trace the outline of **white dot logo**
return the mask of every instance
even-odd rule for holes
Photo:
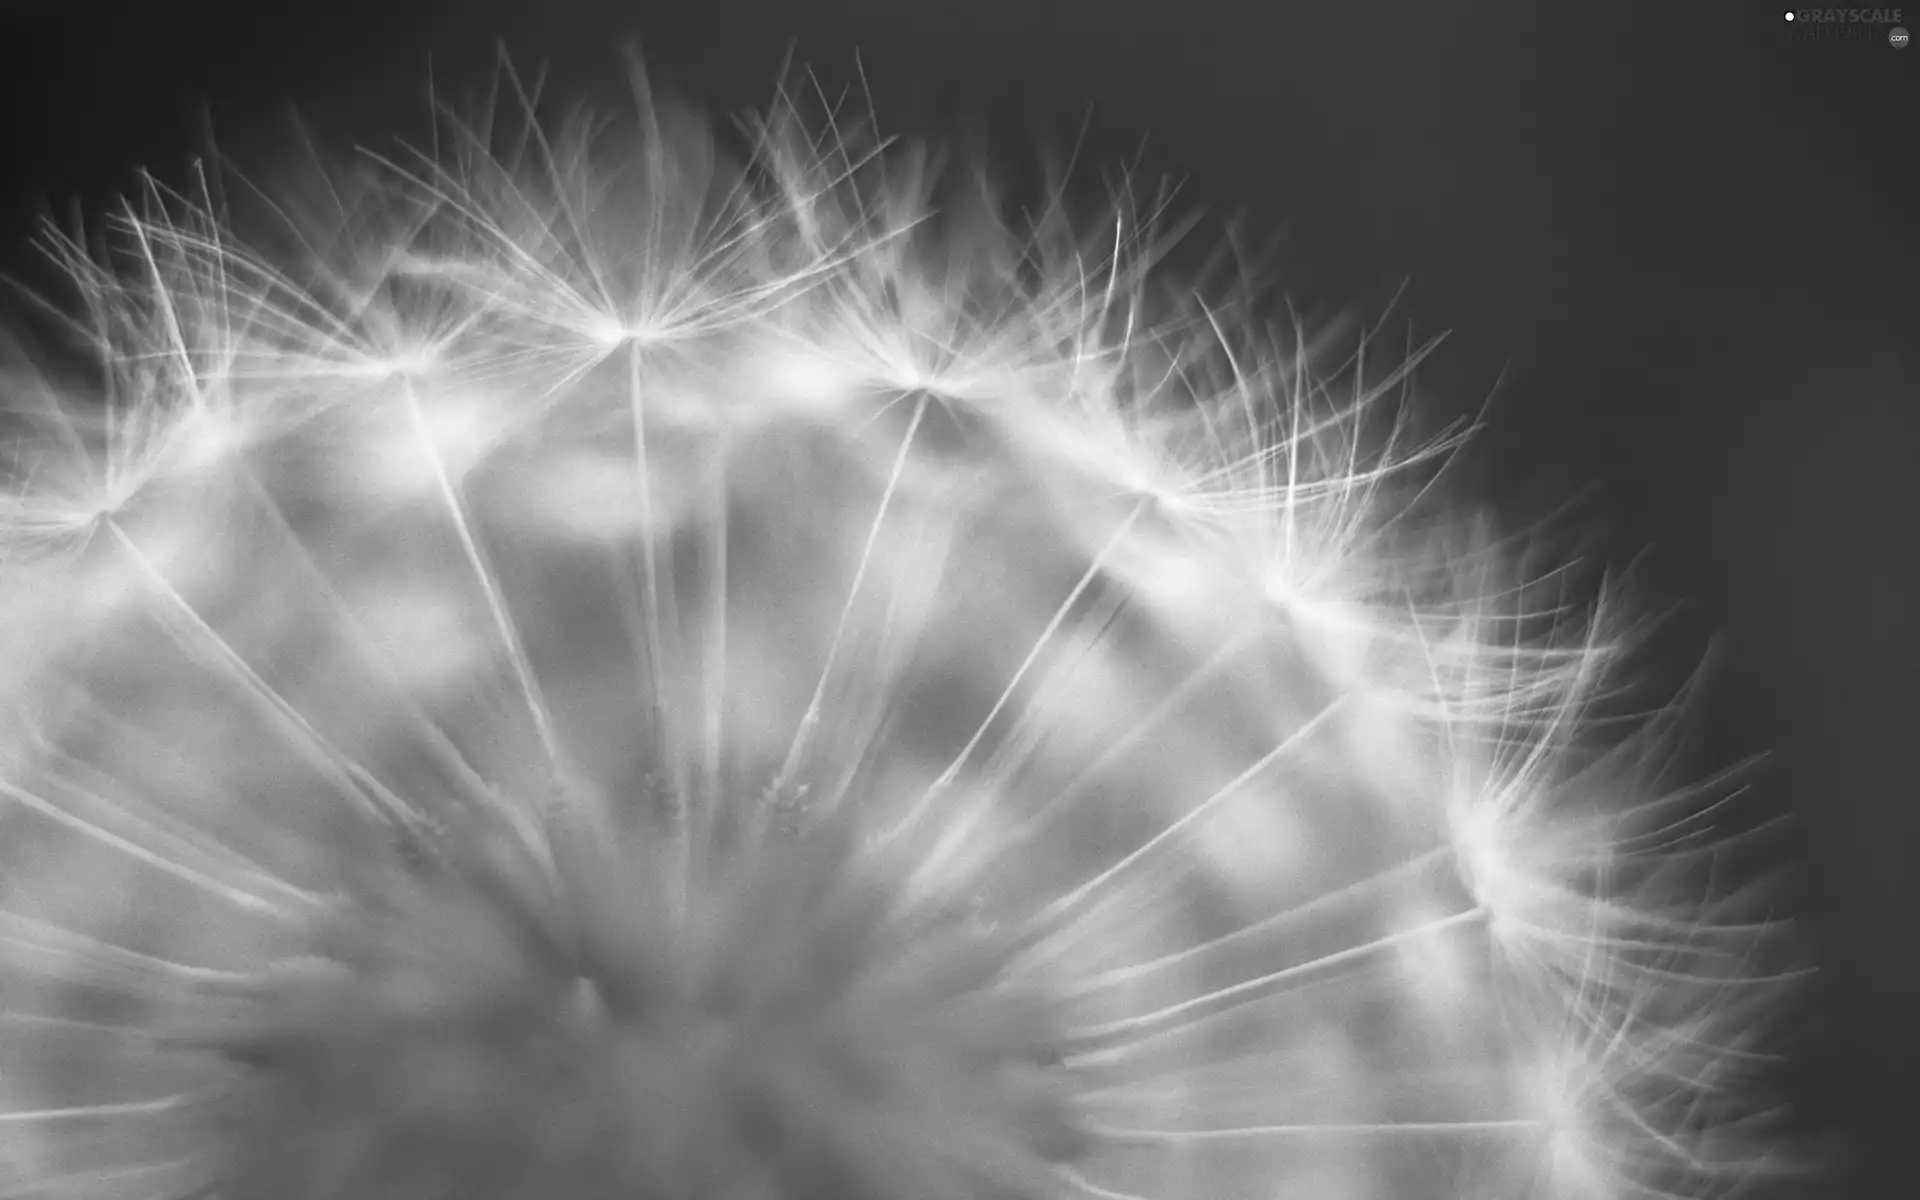
[[[1791,23],[1795,20],[1795,13],[1792,11],[1788,11],[1784,14],[1786,22]]]

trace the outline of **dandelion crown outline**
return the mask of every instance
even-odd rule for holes
[[[1430,1196],[1437,1161],[1462,1196],[1720,1195],[1772,1174],[1754,1040],[1791,976],[1763,968],[1781,932],[1747,892],[1698,887],[1719,854],[1707,785],[1666,794],[1656,765],[1673,711],[1605,753],[1586,742],[1637,630],[1611,591],[1583,606],[1473,518],[1433,510],[1437,475],[1463,431],[1418,440],[1400,403],[1413,360],[1379,372],[1332,334],[1262,325],[1248,293],[1211,299],[1163,277],[1164,208],[1119,197],[1105,223],[1071,222],[1062,195],[1016,222],[988,190],[830,110],[813,134],[791,95],[748,126],[755,154],[727,167],[700,125],[641,92],[644,137],[614,150],[591,117],[545,130],[516,75],[475,122],[441,113],[432,151],[367,156],[271,202],[289,257],[247,244],[215,201],[150,188],[109,226],[106,251],[52,237],[99,380],[89,394],[22,358],[7,403],[26,424],[1,501],[6,707],[0,990],[8,999],[0,1171],[27,1196],[420,1196],[1155,1197],[1294,1189],[1324,1197]]]

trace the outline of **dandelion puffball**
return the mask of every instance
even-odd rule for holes
[[[1606,749],[1592,727],[1636,632],[1611,592],[1573,606],[1471,513],[1448,512],[1435,479],[1459,436],[1411,437],[1401,384],[1306,330],[1264,323],[1257,295],[1211,293],[1160,262],[1160,231],[1128,204],[1070,227],[1059,202],[1024,218],[843,117],[812,136],[790,101],[751,125],[754,154],[731,166],[698,124],[644,98],[638,127],[446,117],[434,152],[339,164],[329,183],[274,206],[297,237],[256,236],[217,203],[153,189],[90,247],[55,238],[93,370],[10,369],[0,562],[0,1195],[68,1200],[850,1200],[1626,1198],[1721,1195],[1770,1171],[1758,1037],[1788,980],[1766,912],[1716,876],[1715,793],[1658,791],[1659,723]]]

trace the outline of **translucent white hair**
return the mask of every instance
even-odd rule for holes
[[[274,224],[244,230],[209,177],[183,194],[153,184],[93,239],[52,235],[88,369],[60,370],[17,338],[3,398],[14,419],[0,529],[0,1194],[70,1198],[941,1200],[1710,1196],[1756,1186],[1780,1172],[1764,1038],[1800,971],[1765,893],[1729,882],[1731,783],[1668,786],[1673,705],[1625,737],[1596,717],[1628,681],[1639,624],[1612,585],[1585,596],[1446,487],[1461,428],[1415,437],[1406,360],[1380,366],[1373,339],[1270,320],[1260,291],[1180,277],[1157,209],[1121,198],[1102,219],[1069,219],[1064,187],[1036,213],[837,112],[809,123],[785,93],[732,164],[702,123],[639,88],[639,122],[539,121],[531,96],[439,119],[432,149],[353,157],[273,191]]]

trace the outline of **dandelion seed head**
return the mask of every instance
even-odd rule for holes
[[[699,122],[647,98],[637,140],[587,116],[547,128],[510,70],[495,108],[443,122],[436,150],[378,154],[279,206],[292,259],[247,241],[218,206],[155,190],[104,258],[60,241],[98,361],[90,384],[28,370],[6,399],[25,419],[0,501],[0,1191],[60,1197],[661,1197],[985,1200],[1298,1194],[1336,1198],[1717,1195],[1764,1176],[1741,1093],[1753,1026],[1783,992],[1762,968],[1781,928],[1716,890],[1713,824],[1633,767],[1647,739],[1598,760],[1582,751],[1627,639],[1436,492],[1458,431],[1421,441],[1400,409],[1406,374],[1338,360],[1338,338],[1263,324],[1246,286],[1216,296],[1165,271],[1158,216],[1122,199],[1102,222],[1015,218],[987,189],[839,117],[810,134],[793,94],[751,126],[755,160],[732,167]]]

